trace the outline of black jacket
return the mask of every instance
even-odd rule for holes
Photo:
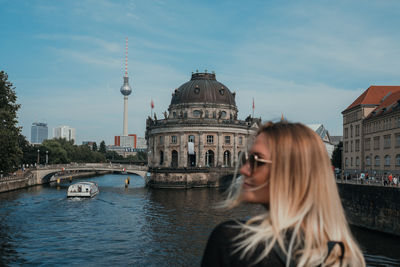
[[[218,225],[212,232],[210,236],[202,259],[201,266],[205,267],[214,266],[229,266],[233,267],[246,266],[262,266],[285,267],[285,256],[278,246],[277,244],[264,259],[256,264],[254,264],[258,256],[262,253],[264,246],[260,244],[256,249],[255,252],[250,255],[246,255],[246,257],[242,259],[240,257],[241,250],[233,255],[233,252],[236,248],[233,238],[238,236],[241,230],[240,225],[235,221],[228,221]]]

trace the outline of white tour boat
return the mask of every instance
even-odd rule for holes
[[[67,197],[92,197],[99,193],[98,185],[96,183],[92,182],[79,182],[75,184],[69,186],[67,193]]]

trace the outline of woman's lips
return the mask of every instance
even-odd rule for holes
[[[250,183],[245,181],[243,184],[243,188],[250,188],[254,186]]]

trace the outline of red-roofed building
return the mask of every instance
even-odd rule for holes
[[[400,86],[371,86],[362,94],[349,106],[342,112],[343,116],[343,161],[342,165],[345,174],[357,175],[363,172],[368,172],[370,177],[375,176],[381,177],[389,173],[400,175]]]

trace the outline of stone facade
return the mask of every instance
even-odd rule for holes
[[[249,117],[245,120],[237,120],[238,111],[235,102],[235,93],[231,93],[229,89],[215,79],[215,74],[205,73],[194,73],[191,80],[174,91],[168,111],[164,113],[164,119],[148,118],[146,124],[146,136],[149,154],[148,162],[151,175],[149,185],[155,187],[172,187],[219,186],[219,176],[225,176],[232,173],[241,153],[246,153],[262,120]]]
[[[342,203],[346,213],[346,217],[350,224],[362,227],[369,229],[396,235],[400,237],[400,189],[393,187],[374,186],[368,185],[344,184],[338,184],[338,187]]]
[[[342,167],[344,174],[357,175],[362,172],[368,172],[370,176],[374,176],[383,177],[385,174],[392,173],[400,176],[400,86],[371,86],[346,109],[342,112],[343,116],[343,144]]]

